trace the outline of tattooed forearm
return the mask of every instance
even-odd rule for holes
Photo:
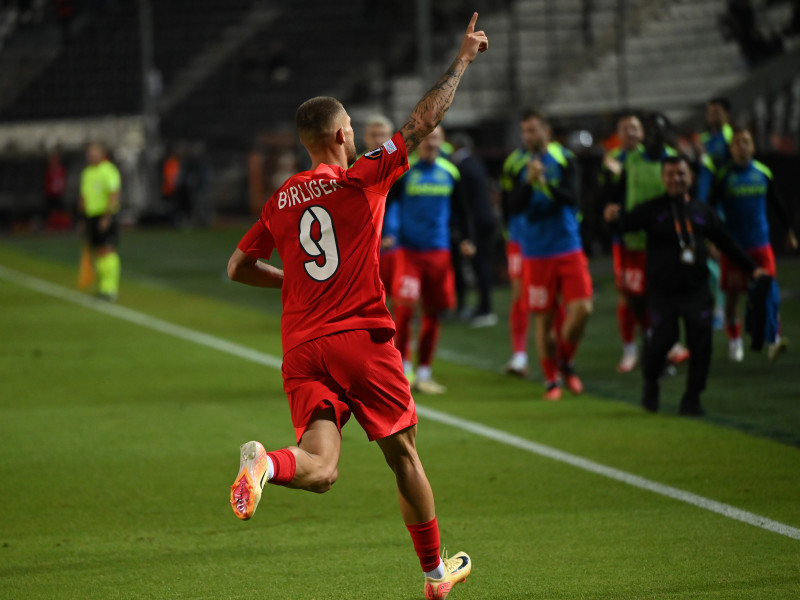
[[[440,79],[423,97],[418,103],[401,131],[406,143],[408,152],[412,152],[419,144],[442,120],[446,112],[451,105],[458,85],[469,63],[459,56]]]

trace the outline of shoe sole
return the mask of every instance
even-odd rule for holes
[[[504,372],[508,375],[511,375],[516,377],[523,378],[527,377],[529,373],[527,369],[516,369],[507,367]]]
[[[261,494],[257,492],[250,473],[252,463],[258,455],[260,443],[254,441],[243,444],[240,448],[240,471],[231,487],[230,500],[234,514],[241,520],[249,520],[253,515],[260,499]]]
[[[418,384],[411,385],[410,390],[424,395],[442,395],[446,393],[447,389],[443,386],[436,388],[427,388],[423,383],[422,385]]]

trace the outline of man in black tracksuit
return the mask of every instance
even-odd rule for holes
[[[686,389],[680,405],[680,413],[686,415],[704,415],[699,396],[705,388],[711,358],[713,300],[709,286],[709,272],[706,265],[707,251],[705,240],[710,240],[735,263],[755,278],[765,274],[730,236],[717,216],[708,206],[690,197],[689,192],[692,182],[691,168],[685,157],[667,157],[662,164],[662,180],[666,189],[665,194],[637,206],[623,215],[618,205],[607,205],[604,212],[605,219],[619,233],[642,230],[647,233],[646,252],[647,302],[650,320],[643,362],[644,378],[642,404],[647,411],[657,411],[659,404],[659,378],[664,366],[667,352],[679,337],[679,318],[683,318],[690,355]]]

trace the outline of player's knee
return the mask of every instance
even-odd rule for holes
[[[578,321],[587,319],[591,315],[593,311],[593,303],[591,299],[587,299],[585,300],[581,300],[575,301],[570,308],[573,313]]]
[[[338,478],[338,469],[335,467],[320,467],[314,475],[313,481],[309,487],[310,491],[321,494],[329,491]]]

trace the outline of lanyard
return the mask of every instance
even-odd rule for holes
[[[675,205],[671,202],[670,204],[672,212],[675,229],[679,245],[682,250],[687,247],[684,237],[681,230],[681,219],[679,219]],[[692,227],[690,219],[686,218],[683,222],[688,238],[688,245],[691,249],[695,247]]]

